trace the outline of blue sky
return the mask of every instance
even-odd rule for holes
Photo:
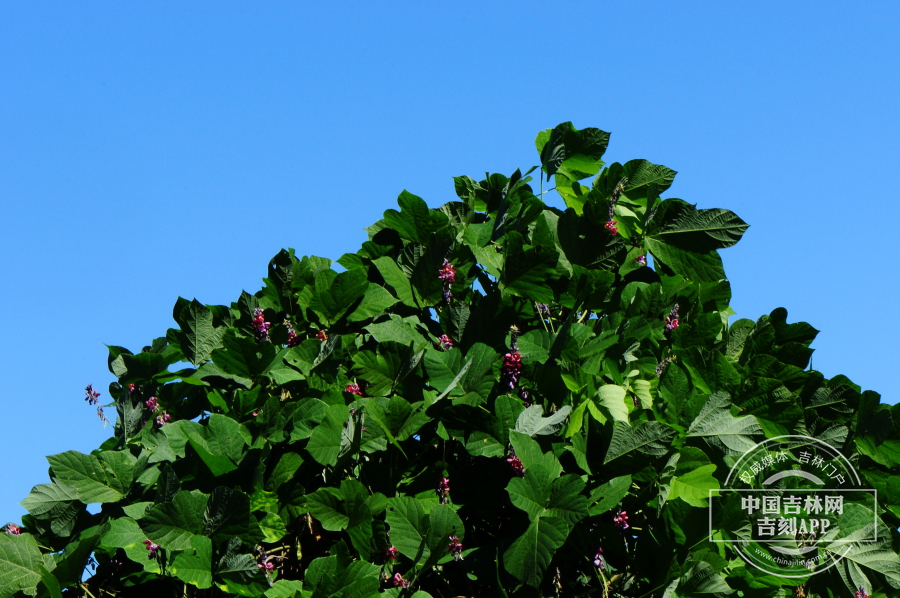
[[[898,272],[893,251],[899,212],[893,183],[899,161],[900,9],[895,2],[797,2],[736,3],[471,2],[319,3],[280,2],[0,3],[0,275],[3,282],[0,403],[6,416],[0,443],[0,520],[17,520],[25,511],[16,503],[47,477],[45,455],[73,449],[89,452],[109,435],[81,397],[89,381],[108,396],[105,342],[138,350],[172,326],[171,309],[178,295],[223,305],[258,289],[268,261],[282,246],[335,259],[365,241],[364,227],[378,219],[405,187],[435,206],[454,198],[451,176],[513,171],[535,165],[534,134],[565,120],[613,132],[607,162],[644,158],[680,171],[668,196],[735,211],[752,226],[741,243],[723,253],[739,317],[755,318],[779,306],[822,330],[812,365],[829,376],[842,373],[894,403],[899,391],[891,332],[897,306]]]

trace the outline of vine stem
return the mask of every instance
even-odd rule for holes
[[[84,592],[89,596],[92,598],[96,598],[88,589],[86,585],[84,583],[80,583],[79,585]]]

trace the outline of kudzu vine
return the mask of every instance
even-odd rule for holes
[[[663,197],[676,172],[644,160],[604,164],[609,133],[563,123],[536,136],[540,166],[525,173],[454,178],[457,199],[434,209],[406,190],[369,232],[360,250],[333,261],[284,249],[269,264],[262,289],[225,306],[178,299],[172,315],[177,325],[139,351],[109,346],[109,405],[117,413],[112,436],[90,455],[70,451],[48,457],[50,475],[21,502],[29,514],[0,532],[0,597],[202,596],[333,597],[405,596],[670,598],[706,594],[767,598],[900,596],[900,477],[900,413],[842,375],[829,379],[809,367],[816,330],[806,323],[789,323],[782,307],[756,320],[735,319],[720,251],[738,243],[748,225],[732,212]],[[720,488],[743,448],[789,433],[820,438],[847,455],[880,499],[866,515],[879,532],[876,543],[852,543],[842,562],[826,571],[811,569],[791,578],[772,576],[746,563],[728,543],[747,522],[739,510],[712,517],[707,507],[707,492]],[[537,168],[565,201],[565,210],[547,206],[529,184]],[[107,422],[99,391],[88,385],[85,398]]]

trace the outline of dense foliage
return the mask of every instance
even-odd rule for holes
[[[0,596],[237,596],[366,598],[382,592],[395,596],[626,596],[635,598],[730,594],[753,597],[899,595],[900,561],[896,553],[900,505],[900,424],[892,424],[897,411],[843,377],[828,379],[808,367],[816,330],[804,323],[789,324],[784,308],[758,319],[729,322],[731,293],[718,250],[735,245],[748,226],[732,212],[662,198],[676,172],[642,159],[608,165],[601,162],[610,134],[565,123],[537,135],[541,180],[552,181],[568,207],[565,211],[545,206],[527,174],[454,179],[458,199],[433,210],[408,191],[370,228],[361,249],[332,261],[283,251],[271,260],[263,289],[226,307],[179,299],[173,313],[178,326],[137,353],[110,346],[109,369],[119,379],[108,388],[117,414],[113,437],[89,455],[72,451],[50,456],[50,483],[36,486],[22,503],[30,514],[0,535]],[[793,579],[771,576],[744,563],[727,544],[709,541],[736,535],[746,522],[736,509],[708,523],[707,492],[720,486],[738,454],[769,436],[813,435],[844,451],[878,493],[879,542],[855,545],[838,567]],[[86,398],[92,405],[102,401],[90,386]]]

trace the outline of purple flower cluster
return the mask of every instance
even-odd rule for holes
[[[658,365],[655,372],[657,377],[661,377],[664,372],[666,368],[670,363],[676,359],[676,355],[672,355],[662,360]]]
[[[167,424],[171,420],[171,416],[164,410],[161,414],[156,417],[156,422],[159,426],[163,426]]]
[[[518,477],[524,477],[526,471],[522,462],[513,451],[506,460],[509,464],[512,470],[514,475]]]
[[[287,347],[295,347],[299,345],[301,341],[295,330],[292,325],[292,324],[288,318],[285,318],[284,322],[284,326],[286,327],[288,334]]]
[[[609,207],[609,213],[608,220],[604,226],[614,237],[618,232],[617,221],[614,220],[614,209],[628,179],[622,178],[612,192]]]
[[[102,405],[100,407],[98,397],[102,394],[96,391],[91,384],[88,384],[85,389],[86,394],[85,399],[91,406],[97,406],[97,414],[99,418],[103,423],[105,427],[109,421],[105,415]]]
[[[550,318],[550,309],[548,304],[540,303],[534,303],[539,315],[543,318]]]
[[[272,561],[268,561],[263,563],[258,563],[258,568],[263,569],[265,574],[268,576],[269,574],[273,573],[275,565]]]
[[[157,554],[160,549],[160,545],[153,543],[150,539],[146,539],[143,543],[149,552],[148,559],[151,560],[157,557]]]
[[[857,591],[854,594],[854,598],[869,598],[868,594],[867,594],[865,589],[864,586],[859,586]]]
[[[673,331],[679,327],[678,313],[679,309],[679,305],[676,303],[672,309],[669,314],[665,319],[665,335],[667,339],[669,339]]]
[[[269,336],[269,331],[271,324],[265,320],[264,311],[260,308],[256,308],[253,312],[252,324],[255,332],[257,342],[271,342]]]
[[[409,581],[404,579],[400,573],[395,573],[391,579],[394,585],[404,588],[408,588],[410,584]]]
[[[98,397],[102,394],[95,391],[92,385],[90,384],[86,386],[85,391],[86,393],[85,400],[89,402],[90,405],[98,405],[99,403]]]
[[[146,407],[152,412],[158,411],[159,407],[158,400],[156,396],[151,396],[145,403]]]
[[[614,237],[618,232],[617,221],[610,219],[603,225]]]
[[[449,502],[449,495],[450,489],[449,480],[446,476],[442,476],[439,481],[437,492],[439,499],[441,504],[445,504]]]
[[[630,526],[628,520],[628,515],[626,511],[619,509],[616,515],[613,519],[613,522],[616,527],[621,530],[627,530]]]
[[[21,535],[21,528],[15,524],[11,522],[4,526],[3,531],[8,534],[15,535]]]
[[[518,384],[522,369],[521,354],[516,350],[504,355],[501,371],[501,378],[500,383],[503,388],[509,391],[514,390]]]
[[[394,546],[389,546],[384,550],[384,555],[387,560],[395,560],[399,552]]]
[[[638,264],[642,266],[646,266],[647,264],[646,254],[642,254],[635,258],[635,260]]]
[[[463,560],[462,554],[463,548],[462,544],[457,536],[450,536],[449,540],[448,550],[453,557],[455,561]]]
[[[363,392],[358,383],[354,382],[345,387],[345,392],[347,392],[359,396],[363,396]]]
[[[594,566],[600,569],[603,569],[605,565],[604,559],[602,555],[603,551],[599,546],[594,556],[593,561]]]
[[[321,330],[317,332],[316,337],[319,340],[323,342],[327,340],[328,338],[327,330]]]
[[[456,275],[456,271],[453,265],[446,259],[444,259],[443,264],[438,274],[438,278],[443,282],[443,300],[449,304],[452,300],[452,294],[450,289],[450,285],[455,282]]]
[[[445,335],[440,336],[435,344],[437,348],[445,351],[451,349],[454,345],[452,340],[448,335],[444,334]]]

